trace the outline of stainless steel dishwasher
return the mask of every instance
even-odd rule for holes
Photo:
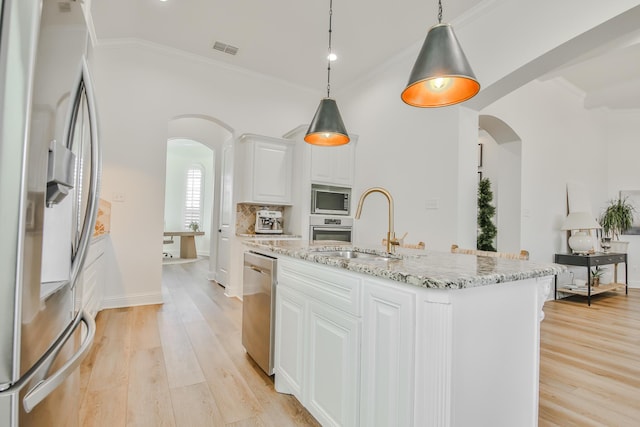
[[[274,345],[273,331],[275,324],[275,301],[276,267],[277,259],[253,252],[245,252],[244,257],[243,280],[243,306],[242,343],[247,352],[260,367],[269,375],[273,375],[274,359],[273,353]]]

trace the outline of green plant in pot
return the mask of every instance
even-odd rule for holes
[[[591,270],[592,284],[592,286],[599,286],[603,276],[605,272],[605,269],[598,266],[596,268]]]
[[[619,241],[620,235],[632,227],[635,213],[635,207],[630,203],[626,197],[618,196],[618,198],[610,200],[608,205],[599,220],[601,226],[605,237],[613,238],[611,250],[614,252],[626,252],[626,245],[629,242],[624,242],[624,249],[615,246],[615,241]]]

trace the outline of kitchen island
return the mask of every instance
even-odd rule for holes
[[[543,317],[542,307],[550,290],[554,275],[565,270],[561,265],[428,251],[388,255],[374,250],[341,246],[310,245],[305,241],[245,241],[250,250],[278,257],[276,299],[275,353],[275,386],[278,391],[295,395],[323,425],[508,426],[537,426],[539,350],[539,323]]]

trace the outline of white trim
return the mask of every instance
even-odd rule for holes
[[[631,288],[640,288],[640,280],[630,280],[628,284],[628,287]]]
[[[101,305],[100,310],[107,309],[128,307],[146,305],[164,304],[162,292],[153,292],[151,293],[141,293],[115,297],[103,298]]]

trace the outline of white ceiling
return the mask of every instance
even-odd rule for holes
[[[322,91],[326,90],[326,61],[328,38],[329,0],[167,0],[91,0],[91,11],[96,35],[99,43],[127,39],[137,39],[220,61],[285,80],[306,88]],[[405,0],[401,3],[379,0],[334,0],[333,5],[333,50],[340,58],[332,64],[331,78],[332,88],[339,89],[365,75],[368,71],[423,40],[430,26],[437,22],[437,1]],[[640,108],[640,36],[633,34],[613,45],[602,48],[567,66],[548,74],[544,78],[562,77],[585,94],[585,107]],[[456,0],[444,2],[443,22],[451,21],[478,4],[480,0]],[[216,40],[238,47],[238,54],[233,56],[211,49]]]
[[[329,0],[167,0],[93,0],[91,8],[97,38],[101,41],[126,38],[137,38],[228,63],[292,82],[301,86],[321,91],[326,90],[329,11]],[[430,26],[437,23],[437,1],[403,0],[401,6],[388,0],[334,0],[332,46],[339,59],[332,64],[331,82],[334,89],[356,79],[368,70],[424,38]],[[480,1],[477,0],[446,1],[443,17],[445,21],[450,21]],[[238,47],[239,51],[235,57],[211,49],[216,40]]]

